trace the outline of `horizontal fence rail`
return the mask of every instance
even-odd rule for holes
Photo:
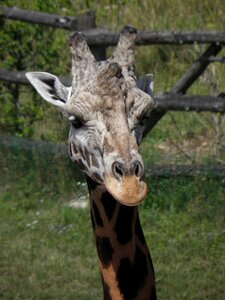
[[[205,95],[184,95],[164,93],[164,94],[160,95],[156,95],[154,99],[155,101],[154,109],[160,111],[195,111],[200,112],[207,111],[224,113],[225,111],[225,97],[219,96],[218,97]]]
[[[212,166],[206,165],[153,165],[151,166],[146,168],[146,176],[159,177],[175,177],[180,176],[191,177],[199,175],[200,176],[220,177],[225,178],[225,166],[221,165],[210,165]]]
[[[163,114],[167,111],[195,111],[200,112],[207,111],[218,112],[225,113],[225,99],[222,95],[217,97],[213,96],[203,95],[205,96],[199,95],[184,95],[169,93],[160,93],[154,96],[154,102],[155,100],[154,110],[158,112],[162,112]],[[11,71],[0,69],[0,80],[1,80],[13,83],[18,83],[20,84],[31,85],[25,76],[25,74],[27,72]],[[68,77],[59,76],[60,81],[67,86],[71,86],[71,79]]]
[[[43,156],[43,158],[48,160],[53,161],[57,158],[56,163],[59,164],[62,158],[67,159],[68,155],[68,149],[67,145],[62,143],[58,144],[53,143],[44,141],[38,141],[16,137],[15,136],[3,135],[0,134],[0,154],[2,154],[0,157],[4,158],[2,162],[4,161],[4,165],[14,167],[10,165],[12,160],[12,156],[18,157],[20,155],[27,157],[27,153],[32,153],[31,159],[35,159],[35,155]],[[153,165],[148,165],[145,169],[146,176],[159,177],[194,176],[201,176],[220,177],[225,178],[225,166],[220,164],[210,165],[199,165],[187,164],[183,165],[167,164],[166,165],[152,164]],[[81,172],[76,165],[72,164],[68,157],[68,164],[72,166],[79,179],[81,175]],[[5,158],[6,152],[9,158]],[[1,164],[1,158],[0,161]]]
[[[95,24],[95,16],[91,13],[74,17],[70,16],[68,17],[33,11],[29,11],[13,7],[0,6],[0,17],[32,23],[46,25],[51,27],[60,28],[68,30],[80,30],[85,31],[87,41],[90,46],[100,46],[104,47],[113,46],[117,44],[119,36],[119,33],[100,28],[94,28],[93,24]],[[145,31],[143,32],[139,32],[136,44],[139,45],[164,44],[173,45],[192,44],[197,43],[225,43],[225,31],[196,31],[198,32],[188,31],[181,32],[165,31],[161,32],[157,31]],[[91,26],[93,29],[89,30]]]
[[[14,83],[26,85],[30,85],[30,83],[25,76],[26,72],[27,71],[10,71],[6,69],[0,69],[0,80],[5,81],[10,83]],[[60,81],[66,86],[71,86],[72,78],[71,79],[68,77],[63,76],[59,76]]]
[[[26,22],[50,26],[51,27],[60,28],[68,30],[85,30],[91,28],[89,27],[94,27],[95,22],[95,18],[94,14],[90,13],[82,15],[76,17],[68,16],[62,16],[51,14],[40,12],[23,10],[15,7],[0,6],[0,16],[8,19],[17,20]]]
[[[172,45],[195,44],[195,43],[200,44],[212,43],[225,44],[225,31],[223,32],[214,31],[208,32],[201,31],[197,32],[188,31],[180,32],[176,32],[168,31],[164,32],[156,31],[147,31],[145,32],[139,32],[136,43],[138,45],[165,45],[163,44]],[[91,47],[93,45],[107,47],[116,45],[119,37],[119,33],[114,33],[106,30],[100,29],[97,29],[85,32],[84,32],[88,43]]]

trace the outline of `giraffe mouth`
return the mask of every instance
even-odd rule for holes
[[[141,181],[138,177],[134,176],[125,176],[120,180],[118,180],[112,176],[106,176],[105,180],[104,181],[106,187],[109,193],[119,202],[124,205],[129,206],[136,206],[140,204],[144,199],[147,193],[147,186],[145,182]]]

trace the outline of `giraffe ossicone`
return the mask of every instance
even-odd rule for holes
[[[72,56],[72,86],[68,88],[63,85],[56,76],[43,72],[28,72],[26,76],[33,86],[45,100],[58,107],[71,124],[69,136],[69,154],[71,158],[94,182],[104,185],[110,194],[121,203],[128,206],[135,206],[142,202],[147,192],[147,186],[143,180],[144,170],[142,158],[138,149],[142,138],[144,120],[149,114],[153,106],[152,96],[138,88],[134,71],[135,58],[134,53],[137,30],[130,26],[126,26],[120,35],[118,44],[112,56],[107,61],[97,62],[91,52],[86,42],[84,35],[78,32],[70,34],[69,43]]]

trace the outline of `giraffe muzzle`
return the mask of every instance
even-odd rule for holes
[[[107,189],[110,194],[119,202],[124,205],[129,206],[136,206],[140,204],[144,199],[147,193],[147,186],[145,182],[141,180],[140,179],[140,178],[134,175],[128,175],[121,177],[121,179],[120,180],[113,176],[106,176],[104,182]]]

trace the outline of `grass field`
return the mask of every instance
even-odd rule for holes
[[[17,194],[4,193],[0,200],[0,299],[77,299],[81,300],[102,299],[101,282],[97,262],[96,252],[93,240],[89,209],[75,209],[67,206],[71,200],[79,200],[80,194],[86,194],[86,188],[80,183],[76,193],[65,197],[52,195],[41,195],[37,192],[32,197],[23,193]],[[224,201],[225,189],[221,181],[210,178],[197,178],[187,179],[149,179],[150,192],[148,198],[140,208],[141,218],[145,234],[152,253],[156,271],[157,285],[159,299],[201,299],[220,300],[225,298],[224,284],[225,258],[225,212]]]

